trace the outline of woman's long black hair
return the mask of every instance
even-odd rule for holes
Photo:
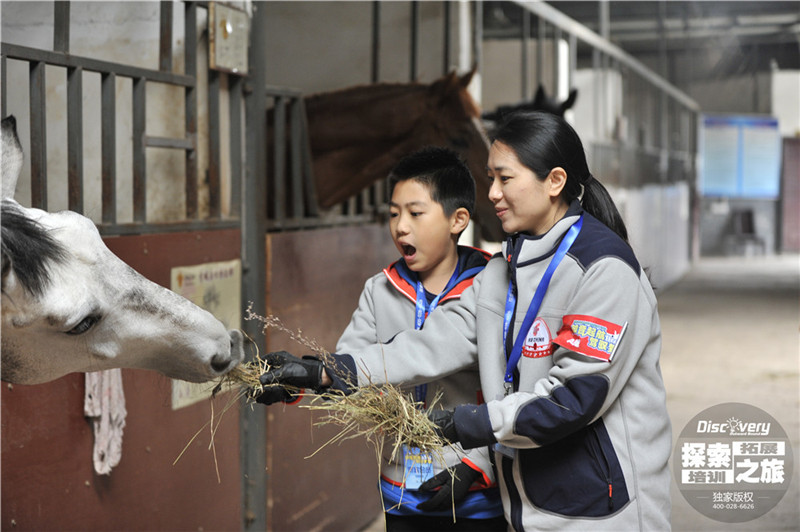
[[[617,208],[605,187],[593,177],[589,170],[582,142],[573,128],[561,117],[543,112],[529,112],[519,111],[507,114],[489,135],[491,142],[499,141],[514,150],[520,162],[534,172],[539,179],[544,180],[553,168],[560,167],[566,172],[567,181],[561,193],[561,197],[568,205],[574,200],[582,196],[583,209],[602,222],[627,242],[627,230]]]

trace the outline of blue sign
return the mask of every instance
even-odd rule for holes
[[[776,198],[779,194],[781,155],[781,140],[777,119],[771,117],[720,115],[706,115],[703,119],[700,143],[702,157],[701,178],[701,189],[704,196],[721,197]]]

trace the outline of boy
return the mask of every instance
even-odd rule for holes
[[[458,245],[458,238],[469,223],[475,200],[475,183],[467,167],[455,152],[445,148],[429,147],[405,157],[389,172],[391,237],[403,257],[367,281],[350,323],[337,343],[336,353],[355,352],[368,345],[388,342],[399,332],[408,328],[422,328],[426,317],[435,307],[456,299],[484,267],[489,257],[486,252]],[[380,482],[386,517],[387,530],[506,530],[499,493],[496,486],[487,448],[465,451],[458,446],[441,450],[446,466],[456,473],[444,470],[436,458],[427,462],[417,449],[404,449],[403,456],[393,462],[384,455]],[[482,402],[477,367],[410,389],[417,401],[427,403],[441,390],[441,406],[449,409],[464,403]],[[386,373],[391,381],[393,364],[405,364],[402,359],[386,360]],[[287,398],[275,396],[271,397],[260,397],[259,402],[268,403]],[[452,506],[454,501],[457,519],[454,524]]]

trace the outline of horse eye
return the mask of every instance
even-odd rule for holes
[[[73,328],[65,333],[71,335],[79,335],[84,333],[90,330],[100,319],[100,316],[92,315],[85,318]]]

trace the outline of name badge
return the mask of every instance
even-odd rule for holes
[[[421,484],[433,477],[433,459],[431,454],[416,447],[410,447],[404,444],[403,448],[404,458],[404,469],[405,485],[406,489],[419,489]]]

